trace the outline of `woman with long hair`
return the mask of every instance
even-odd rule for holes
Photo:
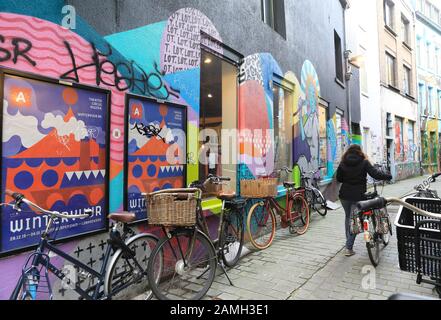
[[[345,223],[346,235],[346,248],[345,255],[349,257],[354,255],[353,246],[355,241],[356,235],[351,234],[350,229],[351,213],[357,202],[365,200],[365,194],[367,190],[367,176],[368,174],[373,178],[377,180],[392,180],[392,176],[377,169],[371,164],[359,145],[351,145],[342,157],[341,162],[337,171],[337,181],[342,183],[339,194],[340,199],[346,215]]]

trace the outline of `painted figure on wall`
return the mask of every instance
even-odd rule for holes
[[[294,139],[294,147],[297,151],[295,152],[294,163],[297,163],[303,171],[310,171],[318,169],[319,157],[319,120],[318,111],[320,92],[320,86],[317,74],[314,67],[311,62],[307,60],[302,67],[301,78],[301,87],[304,99],[300,99],[298,108],[299,118],[300,135]]]

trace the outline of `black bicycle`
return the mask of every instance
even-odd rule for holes
[[[305,197],[309,205],[309,211],[311,214],[312,210],[313,210],[323,217],[327,215],[327,201],[321,192],[318,184],[320,180],[320,171],[325,167],[319,167],[318,170],[305,173],[301,171],[301,180],[302,186],[305,190]]]
[[[360,231],[364,233],[364,240],[365,240],[369,258],[373,266],[378,267],[380,260],[381,244],[385,247],[389,244],[390,238],[393,234],[392,226],[389,215],[386,208],[374,208],[376,209],[362,210],[358,212],[354,212],[355,216],[354,219],[359,219],[356,221],[361,223]],[[375,191],[366,193],[363,197],[367,200],[377,199],[379,196],[377,189],[378,182],[373,182],[374,190]]]
[[[78,299],[93,300],[120,299],[125,300],[137,297],[148,299],[152,297],[147,275],[148,260],[153,249],[157,244],[158,238],[150,234],[136,234],[127,224],[135,221],[136,215],[129,213],[120,213],[112,214],[108,217],[114,222],[110,231],[106,250],[100,271],[98,272],[57,248],[54,244],[59,224],[57,219],[88,219],[92,214],[91,210],[84,210],[84,214],[72,215],[67,215],[54,211],[49,211],[42,208],[25,198],[23,194],[17,193],[7,190],[6,194],[14,200],[13,206],[18,213],[24,210],[32,210],[37,213],[48,215],[48,225],[42,234],[37,248],[28,258],[23,268],[22,273],[10,297],[11,300],[24,300],[53,299],[52,287],[48,275],[49,271],[61,280],[64,287],[75,291],[81,297]],[[51,263],[51,252],[62,258],[68,263],[61,269]],[[97,280],[95,284],[86,289],[82,288],[80,283],[87,279],[92,281]],[[56,234],[52,239],[51,234]]]
[[[431,176],[420,184],[414,187],[414,189],[416,193],[412,194],[413,196],[418,198],[441,199],[438,194],[436,190],[431,189],[431,184],[436,182],[436,179],[441,176],[441,173],[436,173]]]
[[[408,198],[404,200],[397,198],[391,198],[375,197],[375,198],[357,203],[357,207],[361,212],[386,208],[390,204],[398,204],[403,207],[400,215],[396,221],[398,244],[399,263],[401,270],[417,274],[416,284],[426,283],[434,285],[438,294],[441,298],[441,270],[440,266],[441,260],[441,241],[440,237],[441,223],[440,204],[439,200],[435,199]],[[429,217],[432,220],[424,220]],[[422,277],[431,278],[426,279]]]
[[[232,286],[232,283],[226,271],[225,266],[233,267],[238,261],[242,252],[244,237],[244,212],[246,204],[246,200],[236,198],[235,192],[227,193],[221,192],[216,195],[222,202],[222,207],[219,218],[219,225],[217,230],[218,238],[215,242],[211,240],[208,225],[202,207],[202,195],[210,184],[219,185],[231,179],[210,175],[205,182],[193,182],[188,189],[172,189],[160,191],[153,194],[173,193],[191,192],[197,194],[196,220],[193,227],[183,227],[163,228],[166,236],[159,241],[150,258],[148,269],[148,277],[152,290],[157,298],[161,300],[200,300],[210,288],[215,276],[217,265],[221,268]]]

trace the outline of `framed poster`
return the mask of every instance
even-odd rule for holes
[[[145,198],[142,194],[165,189],[185,187],[186,181],[186,128],[187,120],[186,107],[181,105],[160,102],[146,97],[129,94],[126,97],[126,134],[125,189],[124,206],[126,211],[132,212],[137,215],[137,222],[145,221],[147,217]]]
[[[110,123],[109,118],[110,92],[103,89],[75,84],[64,84],[56,80],[0,68],[0,93],[2,113],[1,135],[2,139],[1,148],[1,202],[11,203],[12,199],[5,195],[5,188],[24,194],[26,198],[46,209],[75,215],[81,213],[87,208],[93,209],[93,215],[86,219],[63,219],[53,226],[57,229],[57,240],[65,240],[108,230],[109,141]],[[47,216],[37,214],[24,204],[22,212],[16,212],[9,206],[1,207],[0,254],[5,255],[28,249],[37,244],[40,236],[47,226]]]

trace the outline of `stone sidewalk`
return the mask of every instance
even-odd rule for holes
[[[348,300],[357,299],[384,300],[396,293],[410,293],[427,296],[438,297],[432,286],[424,284],[416,285],[416,275],[404,272],[399,269],[398,260],[397,242],[394,229],[394,236],[391,240],[389,246],[382,251],[380,264],[375,270],[370,263],[365,245],[362,236],[358,236],[354,250],[358,253],[354,257],[346,258],[343,253],[345,240],[344,229],[344,213],[342,209],[328,212],[327,217],[323,218],[314,213],[311,222],[310,228],[304,236],[293,236],[286,230],[278,230],[276,238],[272,246],[266,250],[258,252],[254,251],[244,257],[235,268],[227,271],[235,286],[230,286],[222,273],[218,275],[208,293],[206,299],[236,300],[244,299],[253,300],[306,300],[325,299],[329,300],[340,299]],[[413,186],[423,181],[421,177],[385,187],[382,194],[386,196],[400,196],[411,190]],[[397,206],[389,209],[394,220],[398,210]],[[441,183],[437,183],[434,188],[440,190]]]

